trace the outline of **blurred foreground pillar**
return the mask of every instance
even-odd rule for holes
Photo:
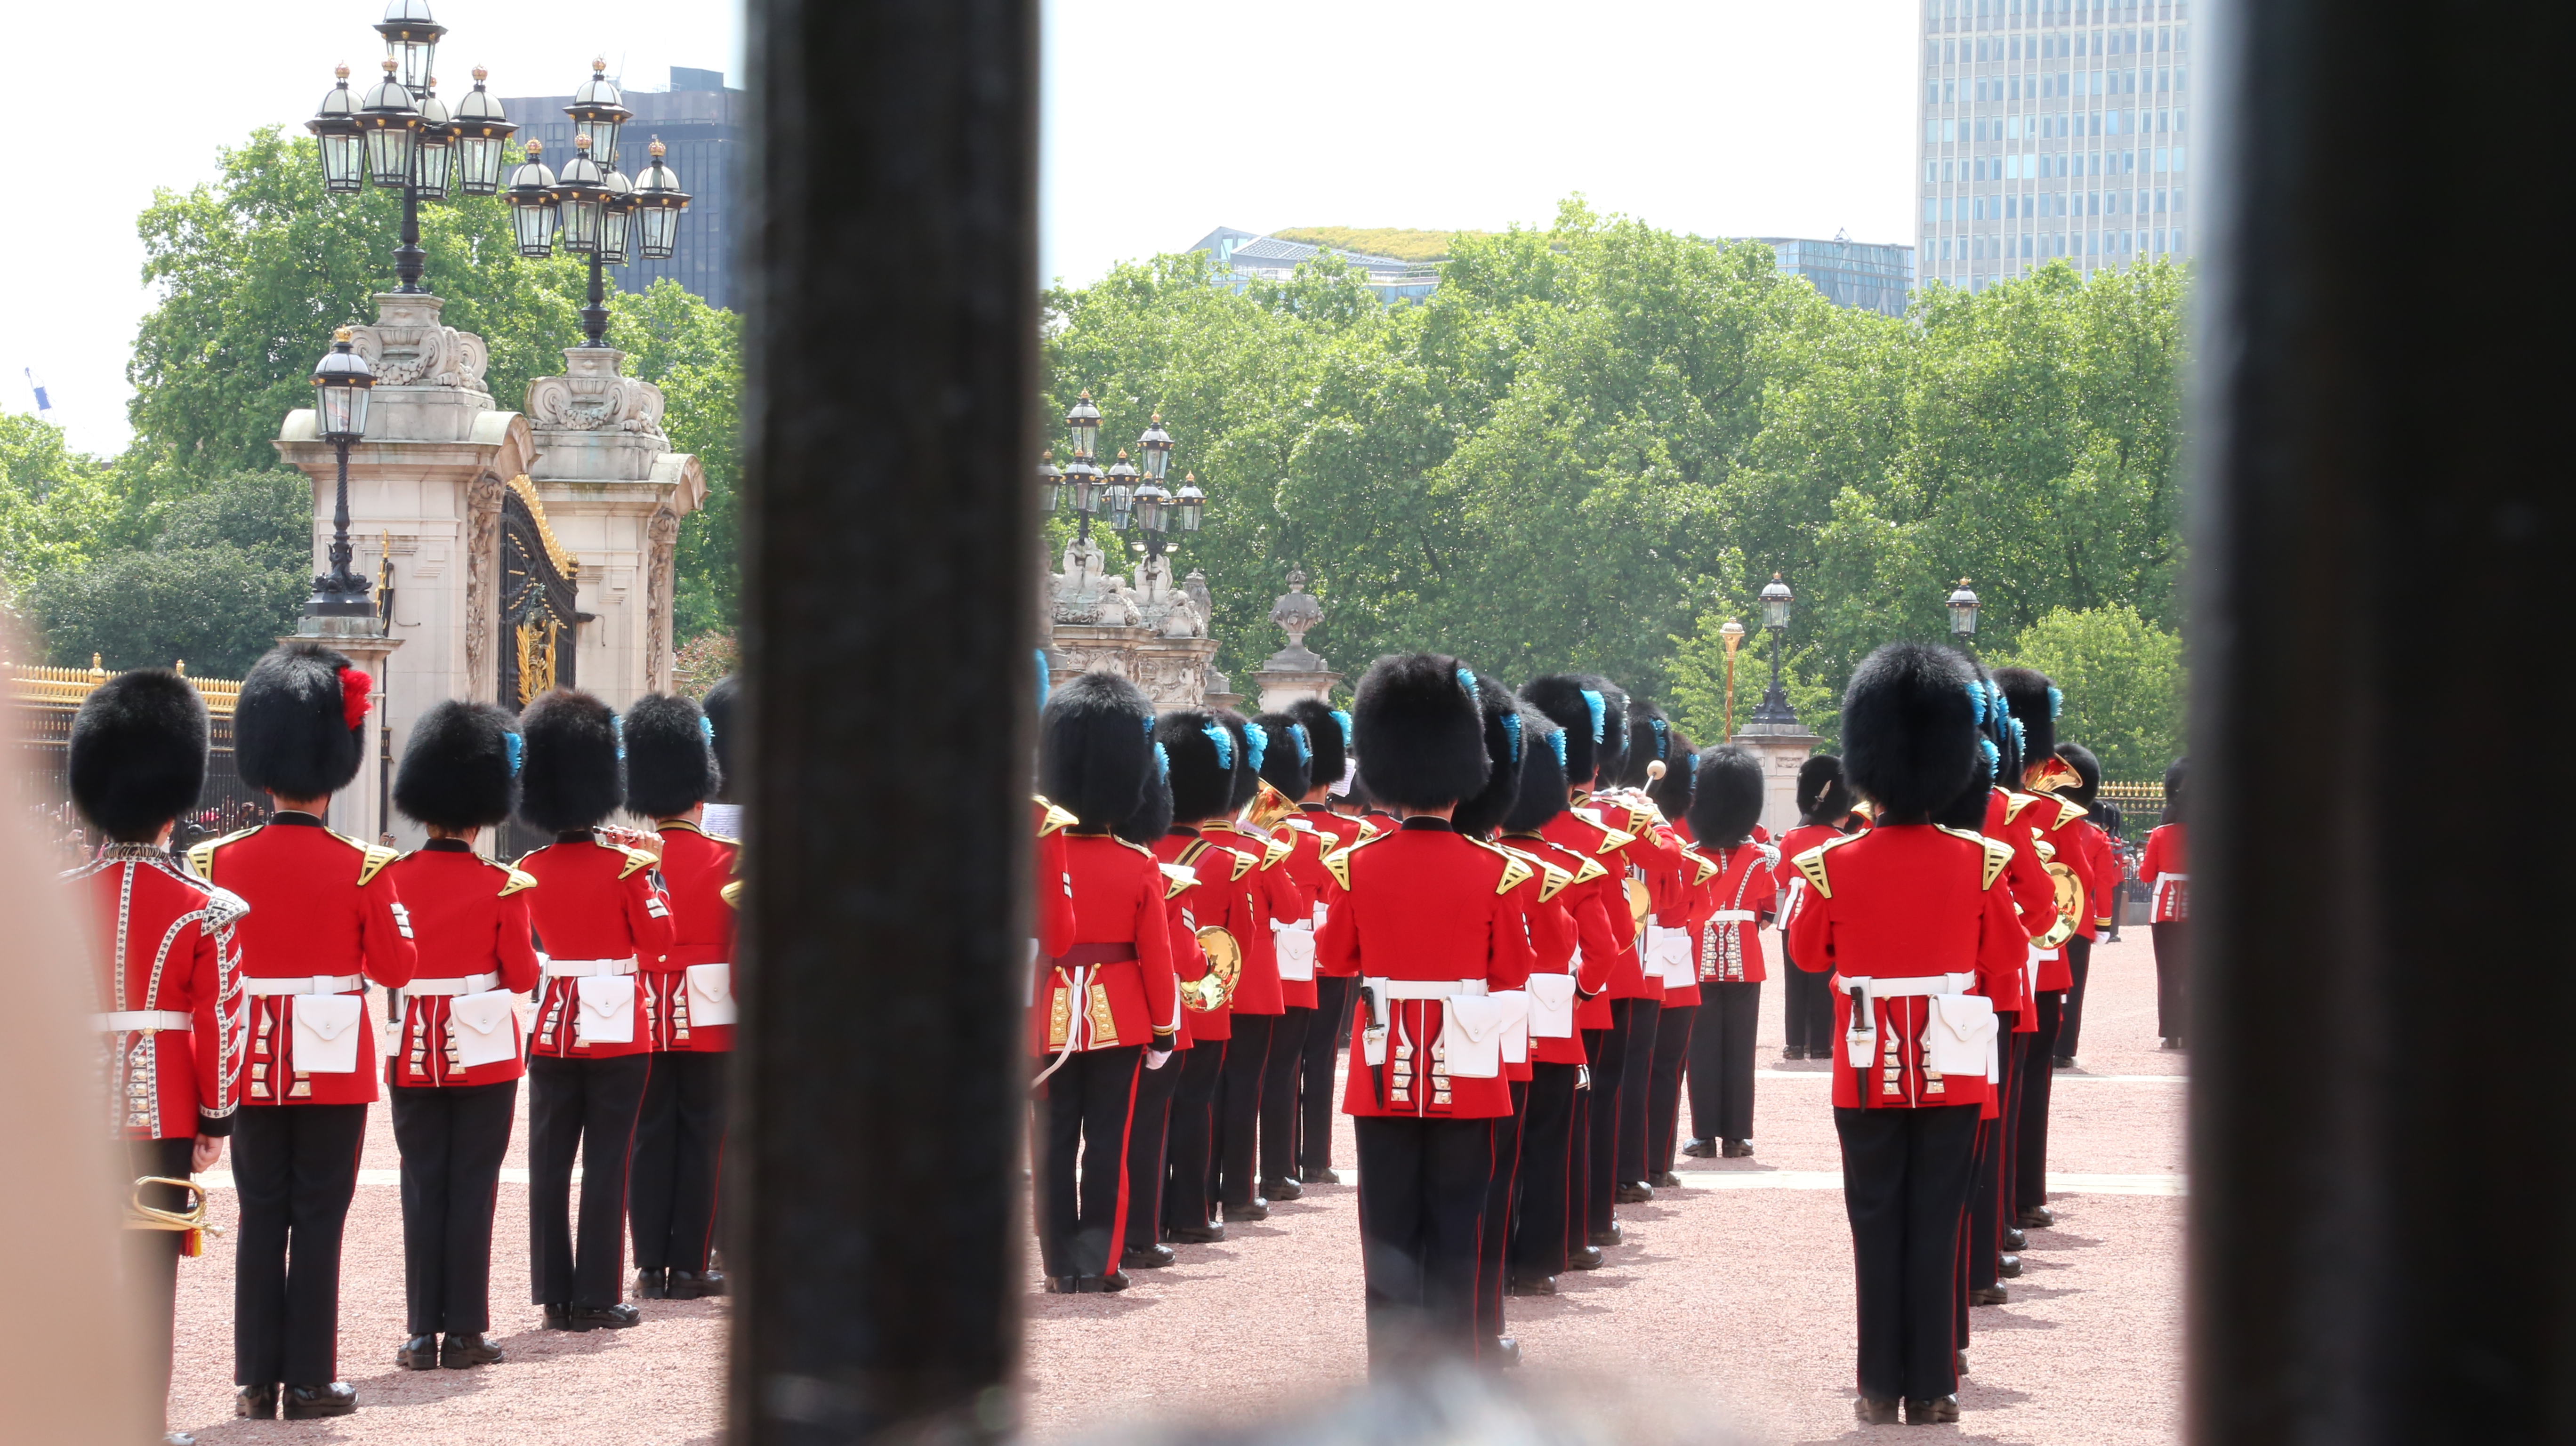
[[[735,1287],[729,1438],[738,1444],[989,1438],[1011,1426],[1020,1290],[1023,977],[1033,671],[1029,568],[1037,301],[1035,241],[1036,0],[750,0],[748,17],[756,126],[742,275],[747,308],[743,634],[751,723],[735,1132],[726,1161],[726,1244]]]
[[[2576,854],[2555,772],[2571,726],[2571,502],[2565,434],[2576,290],[2529,275],[2477,282],[2398,240],[2393,215],[2469,216],[2516,195],[2516,235],[2564,235],[2568,188],[2530,185],[2560,118],[2542,56],[2563,56],[2575,26],[2565,5],[2488,4],[2463,24],[2396,0],[2241,0],[2205,16],[2200,89],[2219,113],[2200,117],[2210,240],[2196,336],[2194,927],[2190,1421],[2200,1446],[2576,1440],[2576,1237],[2562,1231],[2576,1187],[2576,1045],[2566,1020],[2576,981],[2563,905]],[[2480,146],[2388,119],[2474,114]]]

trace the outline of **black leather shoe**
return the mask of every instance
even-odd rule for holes
[[[1516,1338],[1508,1335],[1497,1337],[1495,1341],[1495,1355],[1498,1369],[1511,1369],[1519,1367],[1522,1363],[1521,1349]]]
[[[641,1313],[636,1306],[620,1303],[601,1307],[545,1306],[545,1326],[550,1329],[580,1332],[598,1329],[622,1329],[640,1325]]]
[[[1999,1255],[1997,1272],[1999,1277],[2006,1279],[2018,1278],[2022,1272],[2022,1261],[2019,1254],[2007,1252]]]
[[[1963,1378],[1969,1375],[1969,1365],[1967,1352],[1963,1349],[1954,1351],[1955,1374]]]
[[[1960,1419],[1959,1403],[1956,1395],[1947,1395],[1929,1399],[1908,1399],[1905,1403],[1907,1424],[1920,1425],[1954,1423]]]
[[[2019,1226],[2025,1229],[2041,1229],[2053,1227],[2056,1221],[2053,1211],[2043,1205],[2028,1208],[2020,1212],[2018,1219]]]
[[[1120,1264],[1122,1269],[1158,1269],[1170,1266],[1177,1260],[1176,1252],[1167,1246],[1157,1244],[1144,1247],[1129,1247],[1122,1252]]]
[[[438,1367],[438,1338],[433,1334],[423,1334],[409,1338],[397,1350],[395,1359],[398,1367],[414,1370],[432,1370]]]
[[[503,1362],[506,1357],[502,1346],[484,1333],[449,1333],[442,1344],[439,1362],[445,1369],[464,1369]]]
[[[351,1414],[357,1409],[358,1397],[355,1388],[343,1381],[320,1385],[289,1385],[284,1388],[281,1404],[283,1419],[294,1420],[343,1416]]]
[[[1222,1219],[1230,1223],[1238,1220],[1252,1222],[1265,1221],[1269,1212],[1267,1198],[1255,1197],[1252,1201],[1239,1205],[1227,1204],[1220,1207]]]
[[[1725,1140],[1722,1145],[1722,1158],[1742,1158],[1751,1156],[1756,1152],[1752,1140]]]
[[[1223,1223],[1213,1223],[1203,1226],[1192,1226],[1186,1225],[1174,1227],[1168,1232],[1170,1237],[1175,1243],[1208,1244],[1224,1242],[1226,1235],[1226,1229]]]
[[[1855,1417],[1863,1424],[1900,1424],[1899,1403],[1896,1399],[1878,1399],[1865,1396],[1854,1400]]]
[[[2012,1226],[2005,1226],[2000,1233],[2002,1250],[2006,1252],[2018,1252],[2025,1248],[2027,1243],[2026,1237],[2020,1228]]]
[[[1337,1171],[1327,1167],[1308,1167],[1300,1172],[1300,1180],[1307,1184],[1326,1184],[1337,1185],[1343,1182]]]
[[[1618,1186],[1614,1192],[1614,1203],[1631,1204],[1650,1203],[1654,1198],[1652,1188],[1643,1182],[1629,1182]]]
[[[1973,1288],[1970,1297],[1972,1306],[1998,1305],[2008,1303],[2010,1298],[2008,1289],[2000,1284],[1991,1286]]]
[[[667,1290],[669,1299],[679,1300],[722,1297],[727,1293],[727,1279],[721,1272],[711,1269],[701,1272],[689,1272],[674,1268],[668,1272]]]
[[[1693,1139],[1685,1142],[1681,1148],[1681,1154],[1694,1158],[1716,1158],[1717,1146],[1715,1140],[1705,1139]]]
[[[1667,1170],[1653,1177],[1648,1183],[1656,1188],[1665,1188],[1676,1189],[1681,1188],[1682,1182],[1677,1174]]]
[[[1074,1276],[1049,1276],[1044,1279],[1044,1293],[1070,1295],[1078,1293],[1078,1278]]]
[[[1292,1177],[1264,1181],[1261,1187],[1263,1197],[1272,1202],[1294,1201],[1302,1197],[1303,1185]]]
[[[2058,1056],[2053,1058],[2052,1065],[2055,1070],[2070,1070],[2077,1067],[2076,1057],[2070,1056]]]
[[[656,1300],[669,1298],[666,1272],[661,1269],[639,1269],[636,1274],[635,1291],[638,1300]]]
[[[1118,1293],[1128,1288],[1133,1282],[1120,1271],[1113,1271],[1105,1275],[1096,1276],[1086,1275],[1078,1278],[1077,1293]]]
[[[1605,1263],[1605,1256],[1599,1247],[1588,1244],[1568,1252],[1568,1266],[1572,1269],[1589,1271],[1602,1268]]]
[[[1507,1295],[1524,1296],[1554,1296],[1557,1292],[1556,1278],[1550,1274],[1525,1277],[1515,1275],[1508,1279],[1506,1289]]]
[[[271,1384],[260,1386],[246,1386],[238,1388],[236,1396],[236,1417],[241,1418],[267,1420],[277,1418],[279,1399],[279,1387]]]
[[[1624,1242],[1624,1230],[1615,1219],[1606,1231],[1590,1231],[1587,1238],[1590,1245],[1596,1248],[1605,1248],[1616,1247]]]
[[[1781,1057],[1783,1062],[1802,1061],[1807,1057],[1804,1048],[1794,1047],[1784,1047]]]

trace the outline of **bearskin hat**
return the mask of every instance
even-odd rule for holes
[[[1300,802],[1311,787],[1312,745],[1306,730],[1285,713],[1262,713],[1250,720],[1250,727],[1264,736],[1257,778],[1268,783],[1291,803]]]
[[[1260,765],[1267,759],[1267,735],[1256,736],[1248,720],[1240,713],[1230,709],[1213,710],[1214,719],[1231,735],[1234,743],[1232,772],[1227,808],[1228,813],[1238,812],[1251,802],[1257,791]]]
[[[1667,774],[1683,769],[1684,750],[1676,746],[1671,725],[1660,707],[1649,701],[1630,697],[1625,712],[1629,743],[1613,786],[1645,790],[1652,781],[1648,765],[1658,761],[1665,762]]]
[[[370,706],[371,677],[342,654],[308,641],[274,647],[249,670],[236,700],[234,728],[237,767],[248,785],[283,798],[310,800],[333,794],[353,781],[365,753],[362,725]]]
[[[1353,711],[1355,747],[1372,796],[1399,808],[1435,809],[1474,797],[1486,784],[1492,770],[1483,745],[1483,722],[1474,675],[1455,658],[1444,654],[1418,653],[1381,657],[1362,679]]]
[[[729,674],[714,685],[701,702],[700,707],[712,730],[711,738],[716,770],[712,799],[721,803],[736,803],[735,790],[737,777],[736,748],[738,677]]]
[[[1568,786],[1563,758],[1570,745],[1569,734],[1535,706],[1524,700],[1522,704],[1523,740],[1523,763],[1513,802],[1500,824],[1507,833],[1533,833],[1568,808]]]
[[[1667,723],[1659,738],[1669,755],[1669,759],[1655,760],[1665,764],[1658,778],[1650,765],[1645,771],[1644,791],[1668,821],[1687,818],[1697,786],[1696,772],[1700,762],[1699,752],[1685,733]]]
[[[82,815],[109,837],[122,842],[150,842],[164,825],[196,805],[208,765],[209,727],[205,706],[193,687],[171,669],[148,669],[118,674],[88,693],[74,717],[67,751],[70,794]]]
[[[1349,715],[1315,699],[1301,699],[1284,710],[1288,718],[1306,729],[1311,750],[1309,765],[1310,786],[1338,787],[1347,770]]]
[[[627,752],[627,804],[634,812],[657,819],[684,814],[716,792],[718,778],[709,725],[699,704],[679,695],[649,694],[631,705],[624,719],[624,740]]]
[[[2026,768],[2056,757],[2056,721],[2063,705],[2063,695],[2045,674],[2025,667],[2007,667],[1995,670],[1993,679],[2001,688],[2012,719],[2020,725],[2018,766]],[[2018,770],[2006,780],[2007,786],[2018,787],[2022,779]]]
[[[1953,800],[1966,785],[1978,757],[1977,732],[1985,696],[1966,660],[1948,649],[1916,642],[1882,644],[1858,666],[1847,688],[1843,707],[1844,773],[1852,789],[1879,805],[1885,822],[1910,822]]]
[[[2184,819],[2185,790],[2188,768],[2188,756],[2172,761],[2166,772],[2164,782],[2164,805],[2159,818],[2159,825],[2181,823]]]
[[[1699,843],[1730,848],[1744,842],[1761,816],[1768,784],[1760,758],[1734,744],[1711,747],[1697,757],[1695,790],[1689,805],[1688,818],[1693,836]]]
[[[1635,740],[1630,731],[1627,694],[1620,686],[1597,674],[1582,675],[1585,686],[1600,692],[1605,701],[1605,717],[1602,741],[1596,752],[1597,770],[1594,787],[1599,788],[1622,786],[1616,781],[1624,776]]]
[[[1040,789],[1048,799],[1074,814],[1085,832],[1105,832],[1135,812],[1148,777],[1154,770],[1150,731],[1154,723],[1151,701],[1132,681],[1107,672],[1082,672],[1054,689],[1040,715]]]
[[[392,799],[399,812],[425,825],[453,832],[501,824],[516,811],[522,744],[516,719],[495,704],[447,700],[434,706],[414,723],[392,787]]]
[[[1617,750],[1604,748],[1612,716],[1608,696],[1582,675],[1553,673],[1530,681],[1521,688],[1521,697],[1541,711],[1566,734],[1562,768],[1571,785],[1590,786],[1599,771],[1599,764]]]
[[[519,717],[523,744],[519,816],[537,830],[560,834],[594,828],[608,820],[625,801],[622,722],[605,702],[586,692],[556,688],[531,701]]]
[[[1174,820],[1173,801],[1166,770],[1157,754],[1156,764],[1148,769],[1139,803],[1136,809],[1111,828],[1116,837],[1131,843],[1150,848],[1168,832]]]
[[[1183,709],[1164,712],[1155,722],[1152,738],[1165,752],[1174,819],[1187,826],[1231,814],[1234,808],[1236,778],[1249,775],[1242,736],[1221,721],[1221,714],[1202,709]]]
[[[1834,755],[1814,755],[1801,765],[1796,787],[1797,806],[1803,823],[1839,827],[1851,810],[1852,801],[1850,791],[1845,782],[1841,757]]]
[[[1983,747],[1978,747],[1969,779],[1952,800],[1932,810],[1931,821],[1942,826],[1972,832],[1981,831],[1986,823],[1994,785],[1993,756]]]
[[[1526,725],[1520,715],[1522,706],[1510,690],[1493,678],[1477,673],[1476,680],[1483,742],[1490,770],[1485,786],[1476,794],[1460,801],[1452,817],[1453,826],[1471,837],[1484,837],[1498,827],[1517,799],[1518,784],[1528,741]]]
[[[2098,757],[2083,745],[2071,742],[2060,742],[2055,749],[2056,755],[2074,769],[2079,781],[2059,790],[2059,796],[2084,807],[2090,812],[2094,807],[2102,779]]]

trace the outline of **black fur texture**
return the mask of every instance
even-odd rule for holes
[[[1631,697],[1625,710],[1629,743],[1612,786],[1639,789],[1646,789],[1650,782],[1648,767],[1654,761],[1665,761],[1668,771],[1683,769],[1683,753],[1674,743],[1669,721],[1660,707],[1649,701]],[[1658,723],[1664,725],[1661,732],[1656,731]]]
[[[1521,687],[1520,696],[1543,713],[1565,733],[1566,747],[1562,768],[1571,786],[1589,786],[1596,775],[1603,750],[1593,737],[1592,717],[1582,692],[1593,685],[1583,677],[1572,674],[1550,674],[1532,680]],[[1605,736],[1609,719],[1605,696]]]
[[[1498,827],[1516,800],[1523,755],[1529,740],[1526,723],[1506,723],[1506,719],[1518,720],[1522,706],[1510,690],[1498,681],[1479,673],[1477,677],[1480,724],[1490,771],[1485,786],[1476,794],[1460,801],[1451,821],[1455,829],[1472,837],[1485,837]]]
[[[714,727],[713,744],[717,774],[714,801],[734,804],[737,778],[737,729],[740,725],[737,707],[739,684],[737,675],[728,675],[713,686],[701,702],[701,709]]]
[[[1222,727],[1218,714],[1206,710],[1183,709],[1165,712],[1155,721],[1154,740],[1163,746],[1169,761],[1169,781],[1174,821],[1191,827],[1232,813],[1236,777],[1247,772],[1240,739],[1228,728],[1229,746],[1224,759],[1206,730],[1212,726]]]
[[[1883,644],[1859,665],[1847,688],[1843,708],[1844,771],[1850,787],[1879,806],[1882,822],[1913,822],[1957,798],[1978,762],[1976,705],[1968,691],[1975,676],[1964,658],[1947,649],[1914,641]]]
[[[2165,775],[2164,805],[2159,817],[2159,825],[2183,823],[2185,816],[2185,804],[2188,761],[2187,757],[2175,759],[2169,766]]]
[[[1294,702],[1286,711],[1287,717],[1307,728],[1314,755],[1309,767],[1310,786],[1337,787],[1347,769],[1348,753],[1341,723],[1325,703],[1313,698]]]
[[[524,744],[519,816],[535,829],[558,834],[594,828],[608,820],[624,802],[623,762],[619,757],[616,714],[600,699],[584,692],[556,688],[529,702],[519,722]]]
[[[2090,812],[2094,807],[2102,779],[2100,763],[2096,755],[2083,745],[2071,742],[2060,742],[2055,749],[2056,755],[2073,768],[2080,778],[2080,784],[2059,789],[2059,796],[2082,806]]]
[[[1234,746],[1232,750],[1233,769],[1228,805],[1228,813],[1238,812],[1251,803],[1257,791],[1258,774],[1253,768],[1249,720],[1233,709],[1220,709],[1214,715],[1233,738]],[[1262,743],[1266,763],[1267,738],[1265,734]]]
[[[1641,751],[1631,746],[1636,741],[1631,735],[1629,723],[1629,698],[1623,689],[1601,675],[1581,674],[1585,686],[1600,692],[1605,700],[1604,740],[1597,751],[1595,789],[1622,786],[1616,781],[1625,776],[1631,755]],[[1642,751],[1651,754],[1650,744]]]
[[[393,783],[392,799],[399,812],[424,825],[454,832],[500,825],[517,810],[518,782],[511,767],[508,739],[520,726],[508,712],[493,704],[448,700],[436,704],[414,723]]]
[[[1802,763],[1796,787],[1796,799],[1802,823],[1840,828],[1851,811],[1852,798],[1844,777],[1842,759],[1836,755],[1814,755]]]
[[[283,798],[311,800],[335,793],[354,779],[364,756],[364,726],[350,728],[345,717],[339,670],[354,666],[346,656],[317,644],[299,642],[274,647],[249,670],[237,699],[234,726],[237,766],[245,784]]]
[[[1168,781],[1158,769],[1149,767],[1140,801],[1137,809],[1113,827],[1112,832],[1120,839],[1150,848],[1168,832],[1174,820],[1172,797]]]
[[[147,669],[118,674],[91,691],[73,718],[68,749],[68,779],[72,797],[81,814],[109,837],[121,842],[151,842],[162,827],[193,807],[200,796],[208,764],[209,726],[205,707],[192,686],[170,669]]]
[[[1473,685],[1460,683],[1460,661],[1446,654],[1418,653],[1381,657],[1361,680],[1354,708],[1355,749],[1371,795],[1395,808],[1435,809],[1474,797],[1485,785],[1492,770],[1483,745],[1483,720]]]
[[[1698,752],[1689,738],[1678,729],[1666,724],[1665,744],[1668,755],[1665,771],[1661,779],[1646,778],[1640,785],[1668,821],[1687,818],[1697,790]]]
[[[1568,807],[1566,772],[1549,740],[1553,736],[1569,736],[1533,704],[1523,701],[1524,763],[1512,806],[1500,824],[1506,833],[1534,833]]]
[[[1250,723],[1263,731],[1266,741],[1263,764],[1258,776],[1292,803],[1301,801],[1311,787],[1310,762],[1300,756],[1297,738],[1290,730],[1298,724],[1286,713],[1264,713],[1255,716]]]
[[[625,716],[624,735],[627,752],[627,806],[634,812],[657,820],[684,814],[714,794],[719,782],[718,767],[703,724],[701,705],[680,695],[650,694],[633,703]]]
[[[1933,811],[1931,821],[1942,826],[1968,831],[1982,831],[1987,818],[1994,782],[1992,767],[1981,748],[1977,753],[1969,781],[1954,798]]]
[[[1993,679],[2002,687],[2013,718],[2022,724],[2021,757],[2015,761],[2018,769],[2044,761],[2056,753],[2056,721],[2052,714],[2050,695],[2052,682],[2045,674],[2029,668],[2007,667],[1995,670]],[[2020,787],[2020,775],[2016,770],[2007,786]]]
[[[1106,672],[1084,672],[1055,687],[1042,710],[1040,722],[1040,791],[1052,802],[1074,814],[1082,832],[1104,833],[1135,812],[1154,765],[1147,727],[1154,715],[1150,700],[1132,681]]]
[[[1696,770],[1697,785],[1687,814],[1693,836],[1699,844],[1716,847],[1736,847],[1747,841],[1763,810],[1767,784],[1759,757],[1733,744],[1713,746],[1700,754]]]

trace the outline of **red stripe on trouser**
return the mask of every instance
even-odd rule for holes
[[[1122,1119],[1115,1156],[1118,1173],[1118,1187],[1102,1272],[1105,1277],[1117,1272],[1125,1237],[1125,1225],[1131,1186],[1127,1170],[1128,1144],[1133,1127],[1137,1081],[1141,1073],[1144,1050],[1139,1050],[1126,1091],[1126,1109]]]

